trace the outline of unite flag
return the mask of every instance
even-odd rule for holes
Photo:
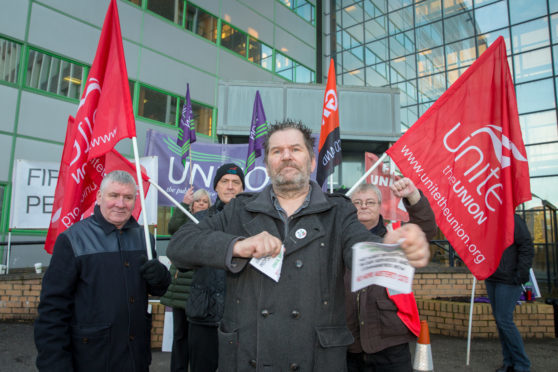
[[[267,135],[268,126],[259,90],[256,93],[253,109],[253,114],[251,123],[249,140],[246,164],[245,173],[246,174],[255,168],[255,164],[256,158],[260,157],[263,149],[265,140]]]
[[[477,279],[482,280],[490,276],[497,268],[503,251],[514,242],[514,211],[516,206],[531,199],[528,164],[520,127],[513,82],[509,70],[504,39],[500,36],[387,152],[406,176],[412,179],[428,198],[434,210],[438,226]]]
[[[331,59],[328,73],[328,77],[324,99],[320,137],[318,151],[318,160],[316,180],[321,187],[329,175],[333,173],[335,166],[341,163],[342,159],[341,152],[341,143],[339,129],[339,125],[338,98],[336,86],[336,78],[333,58]]]
[[[51,254],[57,236],[73,224],[85,217],[84,213],[95,203],[97,192],[107,167],[105,154],[112,151],[114,147],[122,138],[135,137],[136,133],[127,73],[116,1],[111,0],[107,11],[94,61],[90,70],[75,118],[69,117],[58,179],[53,204],[53,210],[44,249]],[[128,173],[135,174],[133,166]]]
[[[180,120],[178,131],[177,144],[181,150],[181,157],[182,161],[186,160],[190,150],[191,145],[196,141],[196,134],[195,130],[193,112],[190,97],[189,88],[189,84],[187,84],[187,90],[183,107]]]

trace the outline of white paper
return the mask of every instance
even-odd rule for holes
[[[284,254],[284,246],[281,246],[281,252],[275,257],[270,256],[261,258],[253,258],[250,260],[250,264],[275,281],[278,282],[280,277],[282,265]]]
[[[387,288],[394,292],[401,293],[410,293],[412,290],[412,285],[414,273],[414,268],[409,263],[399,244],[387,244],[368,242],[356,243],[352,248],[353,249],[352,270],[352,291],[354,292],[373,284],[379,285]]]

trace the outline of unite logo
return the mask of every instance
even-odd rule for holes
[[[330,114],[338,109],[338,102],[336,93],[334,89],[331,89],[326,92],[324,100],[324,106],[322,118],[322,123],[321,125],[323,126],[325,122],[325,119],[329,118]]]
[[[445,149],[451,153],[458,153],[454,160],[456,165],[461,159],[471,165],[462,175],[468,178],[468,183],[476,187],[476,193],[480,196],[484,196],[484,201],[487,208],[494,213],[495,209],[494,198],[498,204],[502,205],[501,189],[503,189],[503,185],[499,182],[501,170],[510,166],[511,162],[510,155],[517,161],[526,162],[526,157],[520,153],[516,145],[511,142],[506,136],[502,134],[502,127],[490,124],[482,127],[473,132],[464,139],[456,146],[449,143],[453,133],[462,125],[459,121],[453,128],[448,131],[444,137],[443,142]],[[487,134],[491,142],[491,147],[497,160],[496,164],[490,160],[494,158],[486,151],[490,151],[490,146],[483,146],[482,148],[477,145],[470,143],[468,147],[463,147],[476,136],[483,134]],[[461,180],[458,180],[454,185],[454,190],[459,194],[462,189],[456,190]],[[457,176],[453,168],[450,172]],[[470,154],[466,158],[465,154]]]

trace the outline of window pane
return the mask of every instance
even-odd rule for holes
[[[415,55],[408,55],[410,56],[401,57],[397,59],[391,61],[391,82],[397,82],[404,81],[416,78]]]
[[[548,45],[549,43],[548,21],[546,17],[540,19],[516,26],[512,27],[512,31],[513,53],[519,53],[533,49]]]
[[[537,111],[552,109],[555,107],[555,101],[553,80],[551,79],[544,80],[535,82],[516,85],[516,92],[519,114],[523,113]]]
[[[405,82],[396,84],[392,84],[391,86],[400,90],[400,102],[401,106],[405,106],[413,104],[413,105],[417,103],[417,94],[416,85],[414,81],[412,82]]]
[[[387,38],[371,43],[367,44],[365,47],[365,60],[367,65],[375,64],[381,62],[388,60],[388,51]]]
[[[452,85],[462,74],[466,71],[467,67],[463,67],[455,70],[448,71],[447,74],[447,79],[448,87]]]
[[[18,78],[20,61],[21,51],[21,45],[4,39],[0,38],[0,80],[7,81],[7,82],[16,83]]]
[[[364,67],[364,62],[363,49],[362,47],[358,47],[342,53],[343,57],[343,71],[350,71]]]
[[[551,16],[551,29],[552,39],[552,43],[558,43],[558,14],[555,14]],[[558,5],[558,2],[556,2],[557,3]]]
[[[543,178],[539,178],[531,179],[531,192],[541,198],[541,199],[550,201],[552,204],[557,205],[558,203],[558,195],[556,192],[556,186],[558,183],[558,177],[545,177]],[[540,200],[534,199],[537,200],[540,204]]]
[[[402,108],[400,111],[400,120],[402,125],[408,127],[412,126],[418,119],[417,108],[416,106],[409,106],[411,107]]]
[[[458,68],[471,65],[476,59],[476,48],[474,38],[466,40],[447,45],[445,48],[446,52],[447,70],[451,69]]]
[[[469,38],[474,36],[474,21],[472,11],[467,12],[444,20],[445,40],[448,43],[462,39]]]
[[[85,78],[82,66],[65,61],[55,57],[44,54],[30,49],[28,60],[26,86],[42,90],[70,98],[79,99],[82,80]]]
[[[478,55],[480,56],[496,39],[500,36],[504,37],[504,40],[506,45],[506,49],[507,55],[511,55],[511,41],[508,29],[503,29],[496,31],[478,36],[477,41]]]
[[[441,74],[433,75],[426,77],[420,78],[418,83],[419,85],[419,98],[420,102],[434,101],[440,97],[446,89],[445,78],[445,74],[443,73]]]
[[[547,77],[552,75],[552,69],[550,48],[545,48],[530,52],[529,52],[514,56],[515,79],[515,83],[519,83],[537,79]]]
[[[552,141],[558,140],[558,134],[556,112],[554,111],[546,111],[532,114],[520,115],[520,122],[523,135],[524,143],[528,144]]]
[[[396,33],[410,29],[413,25],[413,11],[412,7],[408,7],[389,14],[389,28],[390,34]]]
[[[182,24],[182,14],[179,10],[179,5],[177,4],[181,1],[171,0],[148,0],[147,9],[166,18],[171,21],[177,24]]]
[[[418,72],[418,76],[423,76],[442,71],[444,70],[444,59],[443,48],[439,47],[431,50],[428,50],[418,53],[417,58]]]
[[[472,9],[472,0],[444,0],[444,16],[448,16]]]
[[[297,64],[295,68],[295,82],[300,83],[313,83],[314,81],[314,76],[313,71],[302,65],[298,64]]]
[[[354,4],[342,10],[342,24],[345,29],[356,24],[361,24],[363,21],[363,11],[360,5]]]
[[[478,33],[483,33],[504,27],[509,25],[508,21],[507,12],[507,4],[504,0],[499,2],[491,5],[476,9],[475,14],[475,20]]]
[[[359,69],[359,70],[352,71],[343,75],[343,85],[360,86],[365,86],[364,71],[363,69]]]
[[[257,40],[250,38],[249,41],[249,53],[248,60],[261,66],[270,71],[272,71],[272,48],[271,48]]]
[[[364,0],[364,14],[365,20],[366,20],[377,17],[386,13],[386,5],[385,0]]]
[[[143,117],[171,125],[176,125],[176,120],[177,98],[173,96],[142,86],[140,88],[140,93],[138,111],[138,115]]]
[[[362,44],[364,41],[363,26],[362,22],[361,24],[355,25],[345,29],[345,32],[358,44]]]
[[[514,24],[546,14],[547,9],[546,6],[546,0],[513,0],[509,1],[510,13],[510,19],[512,24]]]
[[[212,118],[213,110],[205,106],[192,102],[192,109],[194,117],[194,121],[196,133],[204,134],[210,136],[212,135]],[[181,105],[185,102],[182,100]]]
[[[432,22],[440,19],[442,15],[441,8],[441,0],[428,0],[415,6],[415,21],[417,26]]]
[[[386,36],[388,27],[387,26],[387,16],[382,16],[369,21],[365,22],[365,33],[366,41],[372,41]]]
[[[388,3],[388,8],[390,11],[401,8],[408,5],[412,4],[413,0],[389,0]]]
[[[275,62],[276,60],[275,72],[291,81],[293,81],[294,76],[293,75],[293,63],[290,58],[287,57],[279,53],[276,53],[276,55]]]
[[[246,56],[246,49],[247,35],[242,32],[223,22],[222,24],[221,43],[222,46],[243,56]]]
[[[405,55],[410,54],[415,52],[413,37],[413,31],[409,31],[407,32],[398,34],[390,37],[390,59],[398,58]]]
[[[527,156],[529,163],[529,173],[531,177],[536,176],[554,175],[558,174],[558,147],[556,143],[537,145],[530,146],[526,146]]]
[[[417,28],[417,50],[428,49],[442,44],[442,22],[440,21],[435,23],[424,26]]]
[[[314,23],[315,17],[314,13],[315,11],[314,6],[306,0],[278,0],[283,4],[291,9],[297,14],[309,22]]]
[[[217,39],[217,18],[206,12],[188,3],[187,9],[186,22],[186,29],[199,35],[215,43]]]
[[[388,68],[386,63],[383,63],[370,67],[366,69],[366,86],[374,86],[379,87],[387,85],[389,76],[388,73]]]

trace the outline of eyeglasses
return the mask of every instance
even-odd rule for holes
[[[360,200],[356,200],[352,202],[357,208],[362,206],[371,207],[379,204],[378,202],[370,200],[364,201]]]

